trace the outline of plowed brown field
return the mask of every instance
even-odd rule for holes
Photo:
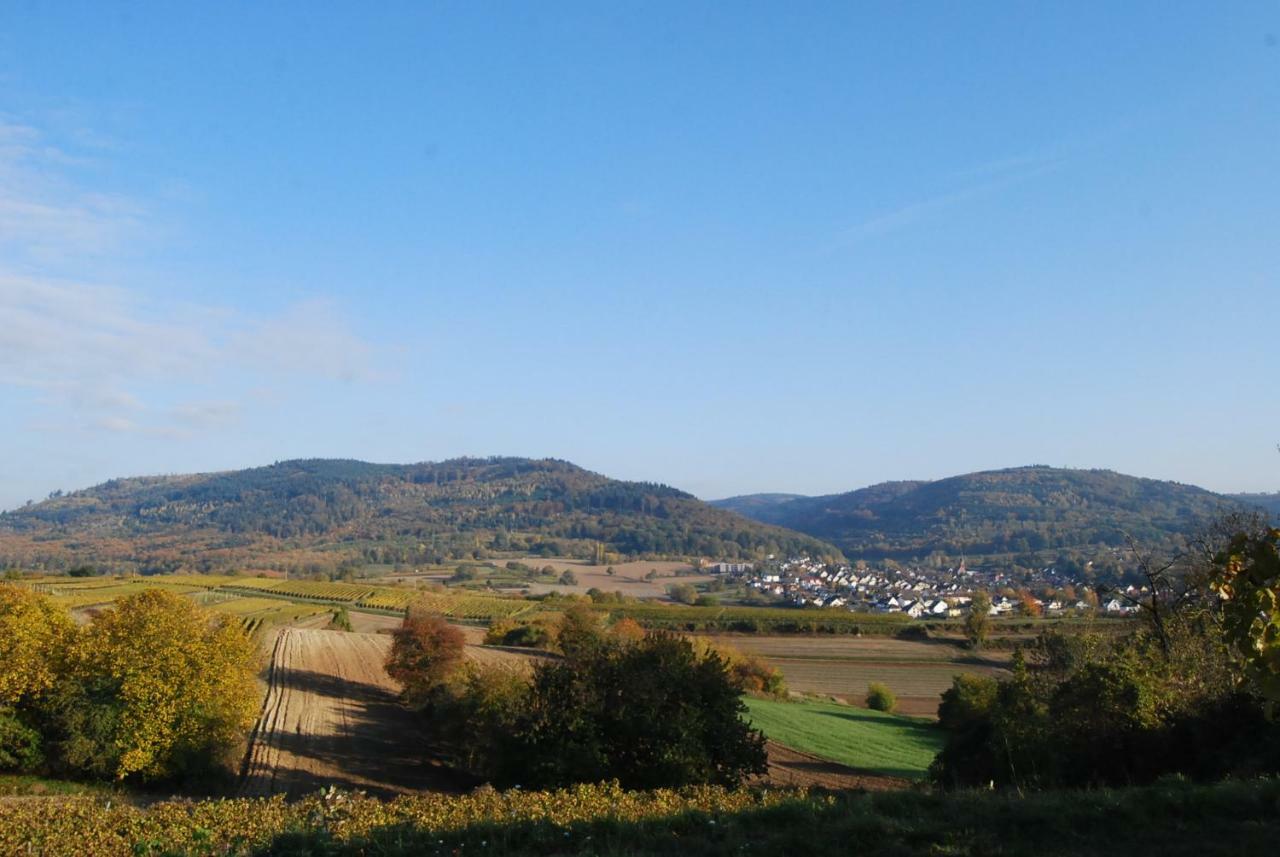
[[[265,703],[246,760],[243,792],[256,795],[284,793],[294,796],[332,785],[385,796],[423,790],[458,791],[466,785],[464,780],[442,767],[424,760],[427,742],[421,719],[398,702],[398,688],[382,668],[392,640],[388,635],[288,628],[281,630],[275,642]],[[468,645],[467,657],[527,670],[529,659],[517,653]]]
[[[389,636],[288,628],[281,631],[275,643],[263,710],[247,757],[243,790],[247,795],[285,794],[294,796],[331,785],[385,795],[427,789],[456,791],[458,783],[446,770],[420,761],[424,741],[417,719],[397,701],[397,688],[383,668],[390,641]]]
[[[860,771],[821,757],[802,752],[770,740],[767,744],[768,764],[767,782],[774,786],[839,790],[855,790],[880,791],[906,789],[912,785],[911,780]]]

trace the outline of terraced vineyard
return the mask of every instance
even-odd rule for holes
[[[339,602],[354,603],[373,593],[374,588],[366,585],[336,582],[297,580],[283,580],[271,578],[241,578],[232,583],[225,584],[219,588],[234,589],[251,589],[283,596]]]
[[[144,577],[75,579],[63,577],[28,580],[22,584],[52,597],[57,603],[70,610],[109,604],[117,599],[156,587],[187,595],[211,610],[241,617],[250,628],[263,623],[288,624],[322,613],[334,606],[398,614],[417,601],[428,609],[459,621],[487,623],[538,609],[538,601],[472,593],[433,592],[416,589],[351,583],[236,576],[169,575]]]
[[[484,595],[463,595],[407,590],[380,591],[374,598],[361,601],[360,606],[376,607],[386,603],[396,603],[395,609],[402,609],[410,603],[420,604],[426,609],[453,618],[477,621],[492,621],[511,617],[534,610],[539,606],[538,602]]]
[[[158,587],[153,583],[134,578],[127,578],[119,580],[63,583],[37,582],[29,586],[36,591],[49,596],[56,604],[69,610],[80,609],[91,606],[110,603],[117,599]],[[182,594],[200,591],[197,586],[167,584],[162,588]]]
[[[402,610],[415,600],[424,598],[426,593],[405,589],[381,589],[368,595],[357,602],[358,606],[383,610]]]

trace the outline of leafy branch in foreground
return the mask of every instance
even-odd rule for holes
[[[1247,676],[1267,702],[1270,714],[1280,702],[1280,529],[1271,528],[1260,534],[1238,533],[1215,559],[1212,585],[1222,600],[1223,627],[1226,638],[1243,664]]]

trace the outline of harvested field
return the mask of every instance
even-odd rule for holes
[[[295,796],[331,785],[387,796],[418,791],[459,791],[471,783],[445,768],[422,759],[427,740],[421,720],[398,702],[398,688],[382,667],[392,642],[389,635],[283,628],[275,639],[265,704],[247,756],[242,791],[249,795],[287,794]],[[468,644],[467,659],[525,672],[543,655]]]
[[[1004,674],[1011,656],[1008,651],[975,653],[950,643],[902,640],[882,637],[858,637],[842,635],[812,636],[721,635],[713,638],[718,642],[761,657],[783,672],[790,690],[802,693],[836,697],[857,704],[862,704],[869,683],[878,682],[885,684],[897,695],[899,713],[916,716],[935,717],[940,694],[950,687],[954,675],[964,673],[996,676]]]
[[[348,616],[353,630],[358,633],[374,634],[375,633],[388,634],[401,626],[403,622],[402,617],[383,614],[369,613],[357,610],[350,610]]]
[[[689,575],[677,576],[677,571],[688,571],[692,569],[688,563],[663,561],[621,563],[613,565],[615,575],[607,575],[607,566],[595,566],[580,560],[550,559],[531,557],[519,561],[540,569],[548,565],[560,572],[571,569],[578,581],[577,585],[565,586],[557,584],[531,583],[526,586],[533,595],[550,592],[582,594],[594,587],[606,592],[620,591],[626,596],[638,598],[666,598],[666,587],[674,583],[699,583],[711,580],[714,575]],[[652,570],[659,576],[651,581],[645,580],[645,576]]]
[[[274,647],[266,700],[246,760],[243,792],[250,795],[286,794],[294,796],[332,785],[386,796],[422,790],[459,791],[463,783],[447,769],[421,761],[420,752],[425,743],[417,717],[398,703],[398,689],[382,667],[391,641],[387,636],[289,628],[281,631]]]

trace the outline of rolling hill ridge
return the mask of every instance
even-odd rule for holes
[[[218,473],[117,479],[0,515],[0,564],[62,567],[71,562],[108,560],[150,570],[227,568],[286,556],[288,562],[327,565],[361,562],[428,563],[507,552],[592,556],[599,542],[608,552],[635,557],[704,555],[747,558],[768,553],[806,552],[836,556],[837,550],[819,540],[740,516],[665,485],[614,480],[561,460],[517,458],[472,458],[404,465],[321,459],[289,461],[252,469]]]
[[[765,522],[793,529],[836,544],[850,557],[907,559],[925,557],[936,551],[951,556],[1051,555],[1055,551],[1087,552],[1126,544],[1130,536],[1146,550],[1171,549],[1224,511],[1266,510],[1266,503],[1248,502],[1244,496],[1227,496],[1179,483],[1134,477],[1103,470],[1083,470],[1030,466],[962,475],[934,481],[888,482],[841,494],[812,497],[773,494],[741,496],[712,502],[716,505]]]

